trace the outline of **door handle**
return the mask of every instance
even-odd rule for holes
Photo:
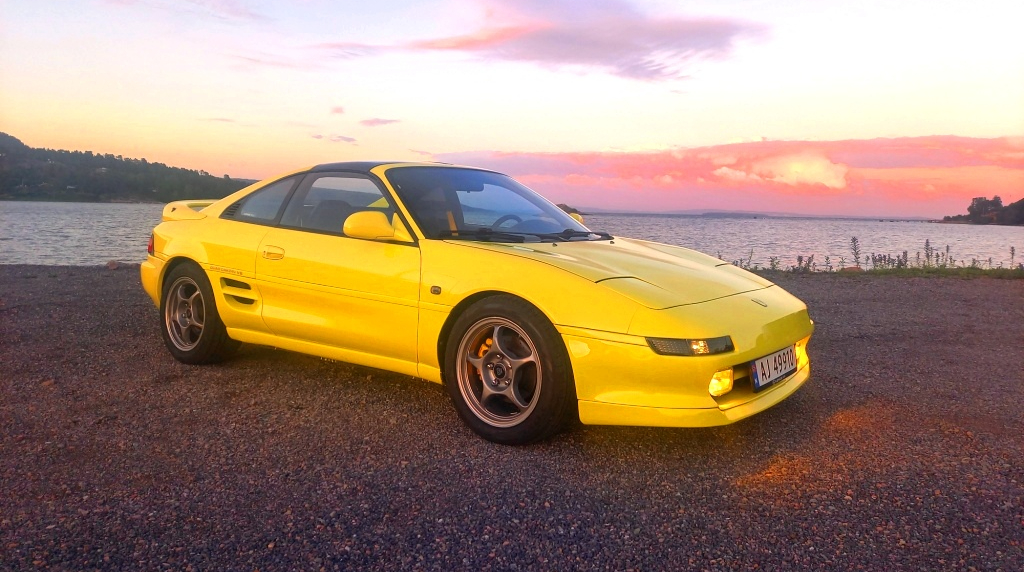
[[[262,251],[262,255],[265,259],[272,260],[279,260],[284,258],[285,251],[281,248],[276,246],[266,245]]]

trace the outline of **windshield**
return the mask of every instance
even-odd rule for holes
[[[562,210],[531,190],[505,175],[492,172],[461,168],[460,167],[401,167],[388,170],[386,175],[402,201],[427,238],[481,239],[514,241],[561,240],[586,240],[610,238],[602,233],[593,233]]]

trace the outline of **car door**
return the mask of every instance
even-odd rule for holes
[[[248,195],[226,208],[219,217],[205,222],[203,235],[195,237],[201,242],[207,258],[207,272],[214,290],[218,294],[217,301],[218,311],[228,328],[266,334],[270,333],[262,317],[262,298],[260,290],[256,285],[255,268],[257,250],[267,232],[271,230],[284,206],[287,198],[302,176],[292,176],[275,181]]]
[[[359,354],[406,362],[415,368],[420,262],[419,247],[411,240],[366,240],[346,236],[343,231],[345,219],[354,212],[375,209],[395,218],[393,205],[375,182],[365,175],[353,173],[310,173],[292,195],[278,225],[264,236],[257,252],[256,273],[264,299],[263,320],[276,336],[350,350]],[[390,365],[372,359],[359,359],[357,354],[352,361],[385,367]]]

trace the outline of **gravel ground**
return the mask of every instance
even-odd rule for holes
[[[778,282],[808,303],[818,328],[810,346],[812,382],[776,408],[731,426],[712,429],[580,427],[543,444],[520,448],[493,445],[476,437],[459,422],[440,386],[407,377],[266,348],[245,346],[237,358],[219,366],[191,367],[174,362],[160,341],[157,312],[138,285],[137,269],[0,266],[0,570],[78,570],[659,570],[1024,570],[1024,414],[1024,280],[783,275]]]

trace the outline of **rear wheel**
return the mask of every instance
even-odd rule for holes
[[[509,296],[495,296],[476,303],[460,316],[453,327],[446,350],[445,369],[446,387],[456,409],[466,424],[485,439],[502,444],[527,444],[553,435],[564,427],[575,405],[575,392],[569,361],[558,333],[543,314],[523,300]]]
[[[218,314],[210,282],[202,269],[192,263],[185,263],[173,268],[165,279],[161,302],[162,326],[161,330],[165,343],[173,356],[180,361],[189,364],[202,364],[218,362],[231,354],[240,344],[228,337],[225,327]]]

